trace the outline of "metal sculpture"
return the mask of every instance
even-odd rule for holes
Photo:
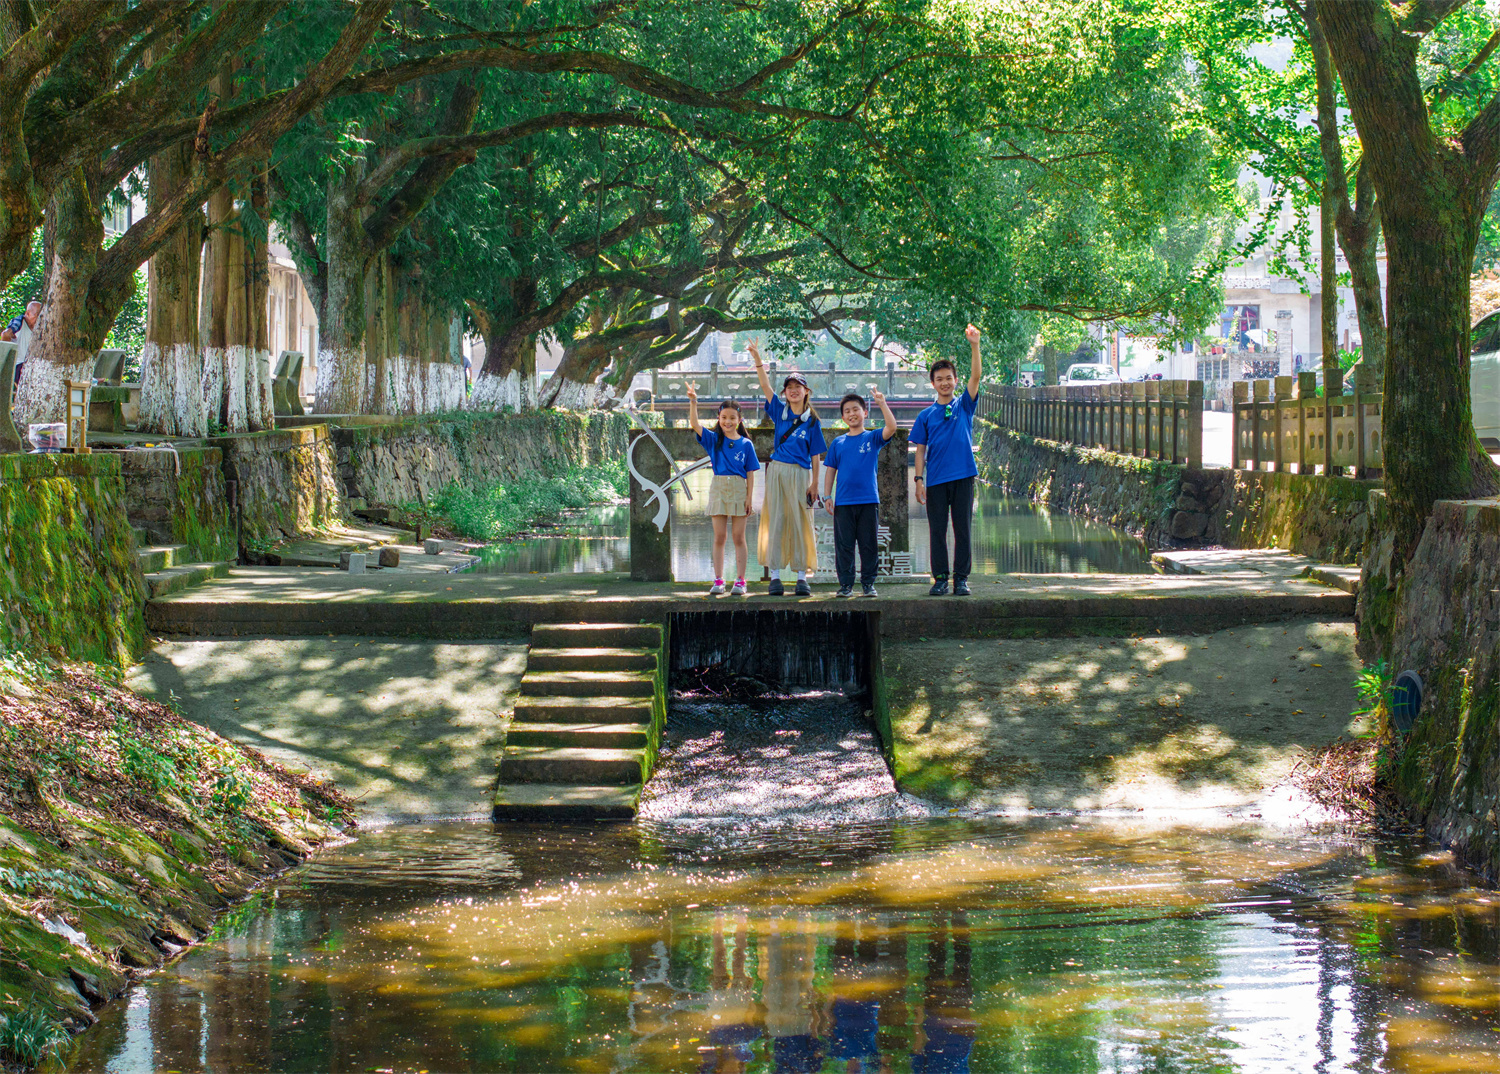
[[[646,424],[632,408],[627,406],[623,410],[639,428],[646,434],[646,438],[637,438],[632,441],[627,452],[627,468],[637,482],[648,494],[644,503],[656,500],[659,506],[652,520],[659,532],[664,532],[670,513],[668,491],[674,483],[682,482],[684,492],[690,501],[693,495],[685,482],[685,477],[712,463],[707,456],[671,473],[666,481],[658,485],[643,475],[635,464],[634,453],[637,446],[649,438],[667,459],[669,471],[676,461],[652,428]]]

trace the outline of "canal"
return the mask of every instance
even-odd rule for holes
[[[637,823],[588,827],[434,823],[375,829],[291,872],[225,917],[214,936],[110,1006],[81,1042],[74,1069],[93,1071],[724,1071],[1099,1072],[1476,1071],[1500,1069],[1496,1003],[1500,902],[1441,853],[1411,837],[1211,819],[1192,828],[1120,818],[956,816],[896,791],[861,705],[816,691],[781,699],[718,700],[701,692],[674,700],[660,767]]]
[[[990,486],[977,487],[972,542],[975,574],[1007,573],[1151,573],[1150,554],[1143,541],[1112,527],[1080,516],[1051,511],[1024,498],[1010,498]],[[508,542],[483,549],[477,571],[500,573],[566,573],[629,572],[628,506],[595,507],[569,520],[557,534]],[[712,524],[705,512],[709,474],[702,469],[687,478],[693,498],[678,493],[673,500],[673,576],[682,581],[712,581]],[[924,578],[929,568],[929,542],[925,510],[912,495],[911,574]],[[832,579],[832,516],[821,510],[816,515],[824,579]],[[760,492],[757,488],[756,514],[748,526],[749,564],[746,578],[759,579],[762,567],[755,558]]]

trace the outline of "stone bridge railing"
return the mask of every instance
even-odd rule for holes
[[[1203,385],[1201,381],[1165,380],[1134,383],[993,388],[982,391],[977,412],[982,419],[1038,438],[1103,449],[1144,458],[1183,463],[1201,469],[1203,433]]]
[[[1307,372],[1265,380],[1241,381],[1233,384],[1232,468],[1286,472],[1295,464],[1297,473],[1312,473],[1319,467],[1324,475],[1352,470],[1356,478],[1380,477],[1383,467],[1381,432],[1383,395],[1374,388],[1373,373],[1356,367],[1351,391],[1344,393],[1342,384],[1332,384],[1332,396],[1318,397],[1315,372]]]
[[[835,404],[845,393],[856,392],[868,398],[871,388],[879,388],[891,403],[932,403],[934,393],[923,370],[898,370],[890,363],[885,370],[822,368],[797,369],[794,365],[780,370],[777,363],[770,363],[766,369],[771,382],[779,392],[781,377],[795,369],[806,377],[815,405]],[[761,399],[759,380],[754,370],[726,370],[713,363],[708,372],[676,372],[652,371],[652,395],[657,403],[687,401],[686,385],[695,382],[700,400],[734,399],[743,402]]]

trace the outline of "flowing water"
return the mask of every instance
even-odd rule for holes
[[[860,704],[825,695],[731,705],[699,697],[674,701],[658,775],[636,824],[599,826],[435,824],[373,830],[291,872],[228,916],[215,936],[111,1005],[80,1043],[76,1070],[836,1072],[1414,1072],[1500,1070],[1500,899],[1416,840],[1232,824],[1194,829],[1104,819],[952,817],[896,792]]]
[[[977,487],[972,540],[975,573],[1151,573],[1150,553],[1142,541],[1108,525],[1006,496],[987,486]],[[482,550],[476,571],[494,573],[585,573],[629,570],[628,505],[593,509],[566,524],[559,535],[512,541]],[[678,494],[673,497],[673,573],[681,581],[712,581],[712,522],[704,512],[709,476],[705,469],[688,476],[694,499]],[[910,528],[911,573],[925,577],[929,566],[929,541],[925,509],[909,497],[913,512]],[[821,557],[827,570],[820,577],[832,578],[832,517],[821,510],[817,515]],[[759,502],[749,526],[747,578],[758,579],[762,572],[755,555]],[[733,570],[733,548],[729,547],[727,569]]]

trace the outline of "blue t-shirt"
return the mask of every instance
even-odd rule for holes
[[[800,422],[782,396],[776,396],[765,403],[765,412],[775,423],[774,446],[770,460],[792,464],[810,470],[812,456],[823,456],[826,449],[820,422],[805,409]]]
[[[879,504],[876,471],[880,451],[889,441],[883,436],[883,430],[867,430],[859,434],[844,434],[834,439],[828,449],[825,465],[837,472],[834,501],[836,505]]]
[[[974,458],[972,431],[977,399],[965,389],[958,392],[951,404],[935,403],[919,413],[908,436],[908,443],[926,446],[926,470],[924,477],[926,487],[977,476],[977,466]]]
[[[721,447],[717,445],[718,434],[715,428],[705,427],[698,438],[712,460],[713,469],[715,476],[727,476],[746,477],[748,472],[761,469],[752,441],[745,437],[730,438],[726,436]]]

